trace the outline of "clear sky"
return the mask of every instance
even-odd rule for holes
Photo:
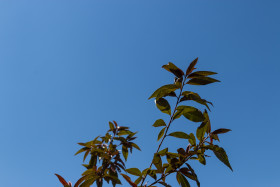
[[[142,152],[135,151],[127,163],[127,167],[147,167],[158,144],[155,137],[159,130],[152,127],[153,121],[166,116],[155,108],[154,102],[147,99],[153,91],[162,85],[172,83],[173,77],[160,67],[170,61],[184,69],[194,57],[199,57],[198,68],[218,72],[217,78],[223,82],[193,89],[215,104],[211,114],[213,128],[229,128],[233,131],[221,137],[221,145],[227,152],[233,168],[233,173],[214,157],[209,158],[206,166],[192,163],[198,174],[203,187],[279,187],[279,142],[280,120],[279,103],[280,17],[280,0],[233,0],[141,0],[0,0],[0,7],[0,156],[0,186],[11,187],[49,187],[60,186],[54,172],[63,175],[67,180],[76,181],[84,169],[81,165],[82,157],[73,155],[79,148],[76,142],[84,142],[104,133],[108,127],[108,121],[115,120],[122,125],[129,125],[135,131],[139,131],[137,143],[142,147]],[[174,129],[197,125],[186,121],[174,122]],[[167,139],[165,146],[173,146],[176,142]],[[178,186],[173,178],[170,182],[172,186]]]

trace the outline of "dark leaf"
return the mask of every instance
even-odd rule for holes
[[[192,74],[192,72],[195,68],[196,63],[197,65],[198,58],[196,58],[196,59],[192,61],[187,69],[186,74],[187,75],[189,75],[191,72]]]
[[[184,75],[184,72],[171,62],[170,62],[166,65],[164,65],[161,67],[172,73],[176,76],[180,78],[181,77]]]
[[[137,187],[137,185],[131,181],[130,177],[124,174],[121,174],[126,181],[133,187]]]
[[[157,119],[153,125],[155,127],[166,126],[165,122],[163,121],[165,120],[159,119],[158,120]]]
[[[125,159],[126,161],[128,156],[128,151],[127,147],[123,145],[122,148],[122,152],[123,156]]]
[[[224,149],[216,145],[216,147],[215,145],[213,151],[217,158],[227,166],[233,171],[233,170],[228,159],[228,157]]]
[[[57,174],[55,174],[58,178],[62,185],[67,186],[68,186],[68,183],[66,182],[64,178]]]
[[[156,105],[158,109],[164,113],[171,115],[171,109],[169,104],[167,100],[163,98],[160,98],[156,100]]]
[[[167,136],[171,136],[184,139],[189,139],[189,135],[183,132],[175,132],[171,133]]]
[[[200,78],[196,78],[190,79],[187,83],[187,84],[194,85],[205,85],[216,82],[220,82],[220,81],[213,78],[207,77],[198,77]]]
[[[140,147],[136,144],[135,143],[131,143],[132,146],[140,151],[141,151]]]
[[[192,73],[187,77],[190,78],[194,78],[207,76],[217,74],[216,72],[206,71],[197,71]]]
[[[221,128],[219,129],[218,129],[212,132],[212,134],[221,134],[226,133],[232,130],[228,129]]]
[[[181,187],[190,187],[190,185],[187,179],[179,172],[178,171],[176,176],[177,180]]]

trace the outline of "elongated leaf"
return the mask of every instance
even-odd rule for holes
[[[196,108],[189,106],[179,106],[178,108],[177,106],[177,111],[181,111],[182,115],[191,121],[196,122],[200,122],[204,120],[204,117],[201,111]]]
[[[193,72],[193,71],[195,68],[196,63],[197,65],[198,59],[197,57],[196,59],[192,61],[187,69],[186,74],[187,75],[188,75]]]
[[[142,175],[141,171],[137,168],[128,168],[130,169],[126,169],[126,173],[127,172],[133,175],[138,176],[142,176]]]
[[[153,161],[152,162],[160,173],[164,172],[163,171],[162,162],[162,160],[159,154],[155,153],[154,156]]]
[[[133,187],[137,187],[137,185],[136,184],[132,182],[130,177],[126,175],[121,173],[121,174],[126,181]]]
[[[112,130],[113,132],[114,128],[114,124],[111,122],[109,122],[109,126],[110,130]]]
[[[172,136],[177,138],[188,139],[190,138],[189,135],[183,132],[174,132],[172,133],[171,133],[167,136]]]
[[[201,141],[204,139],[204,135],[205,135],[207,128],[207,122],[203,121],[199,127],[197,128],[196,135],[197,139]]]
[[[178,182],[181,187],[190,187],[190,185],[187,179],[179,172],[178,171],[176,177]]]
[[[221,128],[219,129],[218,129],[212,132],[212,134],[221,134],[226,133],[232,130],[228,129]]]
[[[68,186],[68,183],[66,182],[64,178],[57,174],[55,174],[58,178],[62,185],[67,186]]]
[[[171,93],[178,89],[181,88],[174,84],[167,84],[169,85],[165,85],[156,90],[149,98],[149,99],[154,98],[160,98],[168,95],[169,94],[173,94],[174,96],[174,93]]]
[[[80,184],[84,181],[87,176],[85,176],[81,177],[75,184],[74,187],[79,187]]]
[[[216,145],[216,147],[215,145],[213,151],[217,158],[227,166],[233,171],[233,170],[228,159],[228,157],[224,149]]]
[[[220,81],[213,78],[207,77],[200,77],[198,78],[193,78],[188,81],[187,84],[194,85],[205,85],[216,82],[220,82]]]
[[[141,151],[140,147],[136,144],[135,143],[131,143],[131,147],[132,146],[140,151]]]
[[[209,104],[213,105],[212,103],[206,100],[201,98],[198,94],[190,91],[185,91],[181,94],[184,96],[180,99],[180,102],[188,100],[191,100],[203,105],[206,106],[209,111],[211,111],[208,105]]]
[[[174,74],[175,76],[180,78],[181,77],[184,75],[184,72],[171,62],[170,61],[167,65],[163,65],[162,68],[163,68],[170,72]]]
[[[127,147],[123,145],[122,148],[122,152],[123,156],[125,159],[126,161],[128,156],[128,151]]]
[[[167,100],[163,98],[160,98],[156,100],[156,105],[158,109],[164,113],[171,115],[171,108]]]
[[[200,183],[195,172],[191,166],[187,163],[185,163],[188,167],[194,177],[194,179],[196,182],[198,187],[200,187]]]
[[[142,179],[142,177],[138,177],[135,181],[134,183],[138,185],[141,181]]]
[[[216,72],[206,71],[197,71],[192,73],[187,77],[190,78],[194,78],[206,76],[217,74]]]
[[[165,120],[159,119],[158,120],[157,119],[153,125],[155,127],[166,126],[166,123],[163,121]]]
[[[196,146],[196,139],[193,133],[190,133],[189,138],[190,139],[188,139],[190,144],[194,146],[195,144]]]
[[[160,129],[162,130],[159,132],[157,141],[159,141],[162,137],[164,134],[166,127],[162,128],[164,129]]]

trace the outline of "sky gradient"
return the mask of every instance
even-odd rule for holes
[[[0,172],[1,186],[12,187],[48,187],[59,186],[59,182],[53,173],[58,173],[73,182],[77,180],[84,169],[81,165],[82,157],[73,155],[80,147],[75,143],[88,141],[97,136],[104,134],[108,127],[108,121],[116,120],[120,125],[131,126],[132,131],[139,131],[137,142],[143,152],[135,151],[128,161],[127,167],[147,168],[158,145],[155,135],[159,130],[152,127],[153,122],[160,118],[167,119],[165,115],[156,109],[153,101],[147,98],[159,87],[173,82],[173,76],[162,68],[162,65],[172,62],[184,70],[194,58],[199,57],[198,69],[218,72],[217,78],[221,83],[200,87],[191,87],[203,97],[213,102],[214,106],[210,115],[213,128],[229,128],[233,131],[221,137],[221,145],[227,152],[234,171],[233,173],[214,157],[208,158],[206,167],[192,162],[199,177],[202,187],[274,187],[279,185],[279,137],[280,125],[279,98],[280,22],[280,1],[276,0],[237,0],[233,1],[211,0],[178,0],[174,1],[166,0],[143,1],[125,0],[0,0],[0,144],[1,148],[0,161]],[[174,129],[198,125],[182,120],[174,124]],[[178,143],[170,139],[163,146],[172,146]],[[175,180],[171,178],[170,185],[178,186]]]

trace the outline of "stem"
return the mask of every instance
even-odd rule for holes
[[[173,118],[175,113],[177,109],[177,107],[180,101],[181,95],[182,97],[182,93],[185,83],[186,79],[186,75],[185,74],[184,79],[181,84],[180,92],[177,98],[177,101],[175,107],[171,116],[165,132],[163,138],[162,138],[160,143],[157,149],[155,154],[159,152],[159,148],[160,150],[162,143],[163,145],[163,142],[167,135],[167,133],[170,127],[172,122],[173,122]],[[140,186],[142,186],[148,174],[145,174],[145,175]],[[151,162],[150,166],[148,167],[151,168],[153,163]]]

